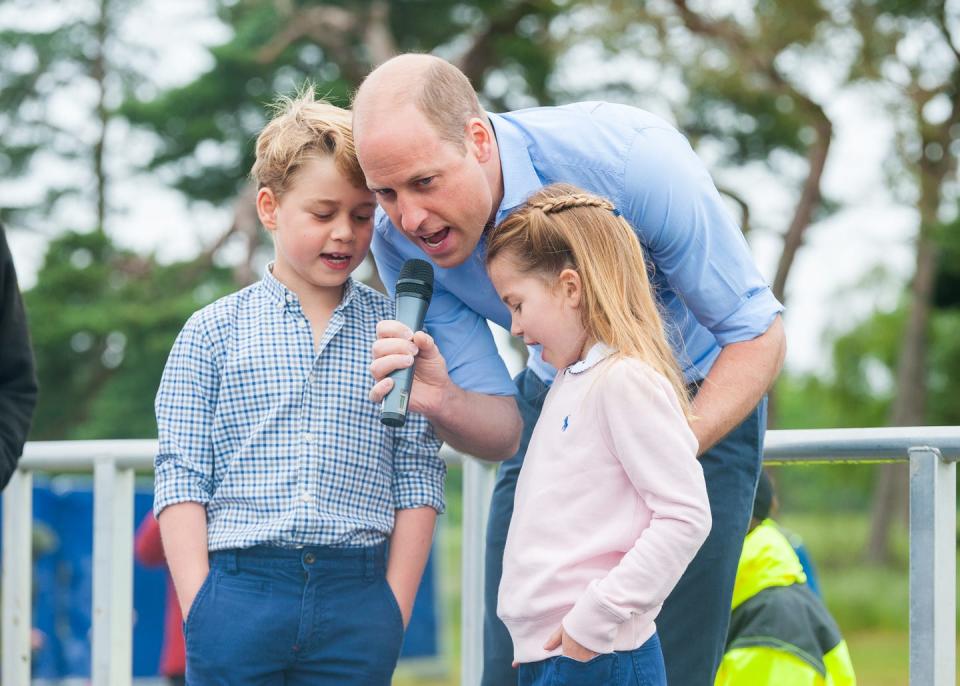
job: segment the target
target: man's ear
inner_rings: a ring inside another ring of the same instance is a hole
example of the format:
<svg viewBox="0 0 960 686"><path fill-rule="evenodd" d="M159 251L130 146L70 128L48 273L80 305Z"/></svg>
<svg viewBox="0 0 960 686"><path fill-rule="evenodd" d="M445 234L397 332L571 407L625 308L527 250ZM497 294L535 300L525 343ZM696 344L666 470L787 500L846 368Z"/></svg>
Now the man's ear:
<svg viewBox="0 0 960 686"><path fill-rule="evenodd" d="M562 270L558 277L558 286L561 290L561 294L572 308L579 308L582 301L583 293L583 286L581 278L578 272L570 267Z"/></svg>
<svg viewBox="0 0 960 686"><path fill-rule="evenodd" d="M261 223L268 231L272 232L276 230L276 217L279 206L278 200L273 192L270 188L264 187L259 189L256 199L256 206L258 217Z"/></svg>
<svg viewBox="0 0 960 686"><path fill-rule="evenodd" d="M468 151L472 153L482 165L490 160L494 152L494 143L493 134L488 124L478 117L473 117L467 123L465 127L465 134Z"/></svg>

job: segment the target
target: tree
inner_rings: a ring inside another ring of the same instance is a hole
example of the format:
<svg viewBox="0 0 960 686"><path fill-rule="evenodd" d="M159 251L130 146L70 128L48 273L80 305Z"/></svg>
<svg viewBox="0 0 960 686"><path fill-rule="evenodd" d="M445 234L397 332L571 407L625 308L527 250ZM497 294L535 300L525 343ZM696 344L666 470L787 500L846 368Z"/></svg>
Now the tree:
<svg viewBox="0 0 960 686"><path fill-rule="evenodd" d="M454 4L433 0L297 3L287 0L250 0L238 3L221 2L217 7L222 20L234 29L231 40L211 50L214 66L190 84L163 93L149 101L129 100L121 110L134 124L157 134L157 150L149 169L169 175L174 186L189 198L221 205L236 201L233 221L207 253L210 258L227 242L239 240L245 245L245 256L237 277L243 283L255 278L252 266L263 241L250 198L255 194L244 174L253 163L253 140L266 121L265 105L279 93L290 93L310 80L322 96L341 106L348 106L353 91L370 68L399 51L434 51L457 59L494 108L534 102L549 102L548 80L556 54L546 25L561 9L561 4L552 0L478 1ZM506 80L512 88L497 86Z"/></svg>
<svg viewBox="0 0 960 686"><path fill-rule="evenodd" d="M84 233L69 232L51 241L35 287L25 294L41 391L31 436L35 440L111 438L143 438L157 435L152 402L169 350L183 323L197 308L234 289L228 268L197 268L194 261L161 266L151 258L118 249L102 231Z"/></svg>
<svg viewBox="0 0 960 686"><path fill-rule="evenodd" d="M16 175L28 180L3 212L10 226L42 230L56 217L55 223L76 230L103 229L109 207L109 181L105 166L108 129L113 117L111 102L120 100L122 90L138 78L132 69L120 67L122 61L113 57L122 48L117 28L127 10L129 0L92 0L72 4L66 13L61 3L14 2L21 7L20 17L36 16L65 17L60 23L48 28L5 28L0 34L0 133L5 145L0 149L0 168L5 176ZM69 178L46 172L70 168ZM86 120L77 121L77 112L86 114Z"/></svg>
<svg viewBox="0 0 960 686"><path fill-rule="evenodd" d="M898 127L899 145L895 163L899 190L914 200L919 216L916 244L916 262L907 297L906 318L896 366L896 391L888 422L896 426L922 425L928 422L929 343L935 275L940 251L937 236L942 232L950 213L956 213L957 191L952 182L957 170L957 139L960 132L960 49L949 28L959 17L949 17L945 3L934 0L907 2L899 0L854 3L852 17L861 39L854 77L882 85ZM904 513L907 497L906 468L902 465L886 465L881 468L875 493L868 557L878 562L889 558L889 530L893 520Z"/></svg>

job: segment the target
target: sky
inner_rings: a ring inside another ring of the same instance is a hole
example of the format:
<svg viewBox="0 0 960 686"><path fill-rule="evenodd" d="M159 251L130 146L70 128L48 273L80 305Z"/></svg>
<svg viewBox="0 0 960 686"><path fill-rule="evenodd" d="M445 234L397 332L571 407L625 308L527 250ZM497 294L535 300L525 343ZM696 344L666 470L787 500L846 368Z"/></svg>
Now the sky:
<svg viewBox="0 0 960 686"><path fill-rule="evenodd" d="M784 318L788 340L787 367L793 371L830 372L828 334L845 330L878 307L891 308L913 268L912 242L917 222L916 210L896 202L885 186L882 167L894 141L891 123L868 92L829 92L829 78L814 83L835 125L833 147L823 179L824 194L842 203L842 210L809 228L788 280ZM120 125L110 130L111 140L124 154L110 158L109 167L117 179L111 194L112 212L106 231L122 245L170 261L191 257L228 227L231 211L187 204L179 194L165 187L159 178L135 172L135 165L149 157L150 141ZM186 83L212 63L204 48L228 39L228 30L191 0L170 0L164 3L144 2L129 14L123 34L144 50L135 57L146 65L160 89ZM778 176L758 163L738 169L721 169L716 164L716 153L707 147L697 150L720 183L738 191L750 201L753 227L749 241L760 270L769 281L773 279L782 244L778 234L793 215L794 187L782 181L797 176L796 160L783 160ZM584 79L593 79L598 65L609 74L626 69L642 92L655 91L661 82L633 64L598 64L587 48L563 61L557 77L559 85L573 89ZM34 285L48 236L19 231L8 229L8 236L23 289ZM0 6L0 26L57 20L54 14L13 15ZM6 181L0 191L0 205L31 189L28 179ZM83 126L69 100L50 104L68 126ZM643 105L670 119L670 113L661 101L649 100ZM55 175L71 173L50 162L42 172ZM66 211L81 213L91 211L79 205ZM89 99L93 94L80 92L72 97ZM520 361L512 356L508 361L515 369ZM887 275L881 280L869 278L879 273Z"/></svg>

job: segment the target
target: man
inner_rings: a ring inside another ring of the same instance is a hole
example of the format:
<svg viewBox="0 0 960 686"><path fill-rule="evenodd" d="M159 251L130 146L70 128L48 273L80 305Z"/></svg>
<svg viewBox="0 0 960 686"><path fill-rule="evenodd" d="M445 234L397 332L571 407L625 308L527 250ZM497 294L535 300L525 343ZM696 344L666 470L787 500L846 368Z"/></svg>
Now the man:
<svg viewBox="0 0 960 686"><path fill-rule="evenodd" d="M499 459L516 447L516 417L510 396L515 393L523 419L522 441L514 457L500 466L487 532L484 686L516 683L509 636L495 615L503 548L512 510L514 490L526 445L554 372L532 349L527 367L512 384L485 322L487 318L509 329L510 314L497 297L483 268L484 233L544 184L566 181L609 198L634 228L652 263L652 278L672 334L671 341L695 397L693 429L698 440L711 503L714 530L662 610L658 624L672 686L711 684L723 651L737 560L752 508L765 422L764 394L779 372L785 349L779 305L758 273L739 228L730 218L706 170L681 135L663 120L635 108L605 103L586 103L496 115L483 112L467 79L453 65L427 55L401 55L373 70L359 90L354 103L354 134L360 163L381 207L372 246L384 283L391 289L404 260L425 255L437 265L435 293L425 324L431 335L410 332L396 322L381 323L374 351L372 400L379 401L392 385L388 373L416 362L411 408L431 418L444 440L477 456Z"/></svg>
<svg viewBox="0 0 960 686"><path fill-rule="evenodd" d="M26 318L11 254L7 242L4 228L0 224L0 491L6 486L14 472L28 434L37 396L37 384Z"/></svg>

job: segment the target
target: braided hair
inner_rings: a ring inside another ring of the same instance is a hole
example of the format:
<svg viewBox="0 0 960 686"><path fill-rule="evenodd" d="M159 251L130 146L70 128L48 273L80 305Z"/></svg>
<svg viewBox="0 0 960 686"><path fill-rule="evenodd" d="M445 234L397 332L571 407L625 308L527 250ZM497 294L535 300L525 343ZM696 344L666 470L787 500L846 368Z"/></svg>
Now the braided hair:
<svg viewBox="0 0 960 686"><path fill-rule="evenodd" d="M668 341L663 318L648 276L648 266L635 232L609 200L569 184L555 184L543 187L500 223L489 235L486 247L487 265L499 256L510 260L511 266L523 273L537 275L553 284L564 269L572 269L579 274L583 287L582 324L593 338L615 349L619 355L640 359L670 381L686 414L690 417L689 397L683 377Z"/></svg>

